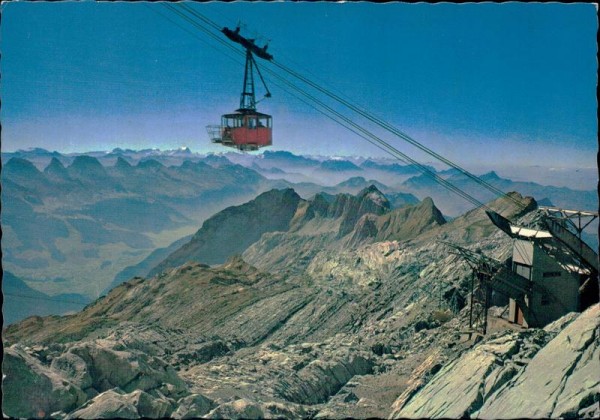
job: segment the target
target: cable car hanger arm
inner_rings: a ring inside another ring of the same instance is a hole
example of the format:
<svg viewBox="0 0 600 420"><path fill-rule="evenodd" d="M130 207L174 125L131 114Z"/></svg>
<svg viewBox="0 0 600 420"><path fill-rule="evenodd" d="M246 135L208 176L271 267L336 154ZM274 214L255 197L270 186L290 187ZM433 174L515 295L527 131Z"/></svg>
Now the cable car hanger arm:
<svg viewBox="0 0 600 420"><path fill-rule="evenodd" d="M258 65L254 59L253 55L252 57L252 61L253 61L258 74L262 83L265 88L266 91L265 98L270 98L271 96L271 94L262 75L262 74Z"/></svg>

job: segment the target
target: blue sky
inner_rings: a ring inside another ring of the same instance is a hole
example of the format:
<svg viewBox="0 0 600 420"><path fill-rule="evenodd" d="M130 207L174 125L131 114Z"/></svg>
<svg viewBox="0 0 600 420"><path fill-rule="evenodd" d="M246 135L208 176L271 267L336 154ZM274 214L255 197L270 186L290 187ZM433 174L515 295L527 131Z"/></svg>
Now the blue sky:
<svg viewBox="0 0 600 420"><path fill-rule="evenodd" d="M371 111L443 155L462 164L468 161L594 167L597 148L596 89L596 8L590 4L378 4L210 2L191 6L223 27L243 21L245 34L271 40L269 48L275 59ZM209 143L204 127L237 108L243 73L243 65L223 53L226 49L159 4L129 3L19 3L2 4L1 49L2 151L39 147L66 152L120 148L175 148L185 145L198 152L221 150ZM273 97L259 104L259 110L274 115L274 149L306 154L383 155L379 150L321 115L270 81ZM390 135L381 135L404 152L422 161L428 159Z"/></svg>

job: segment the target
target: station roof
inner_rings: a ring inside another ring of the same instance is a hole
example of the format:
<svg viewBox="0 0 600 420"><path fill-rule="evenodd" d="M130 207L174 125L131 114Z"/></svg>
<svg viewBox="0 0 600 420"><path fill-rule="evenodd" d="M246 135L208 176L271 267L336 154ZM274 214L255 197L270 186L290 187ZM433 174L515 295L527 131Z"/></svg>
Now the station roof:
<svg viewBox="0 0 600 420"><path fill-rule="evenodd" d="M545 238L551 238L554 236L550 232L542 230L537 230L518 226L510 224L511 236L526 239L530 239L534 238L538 239Z"/></svg>

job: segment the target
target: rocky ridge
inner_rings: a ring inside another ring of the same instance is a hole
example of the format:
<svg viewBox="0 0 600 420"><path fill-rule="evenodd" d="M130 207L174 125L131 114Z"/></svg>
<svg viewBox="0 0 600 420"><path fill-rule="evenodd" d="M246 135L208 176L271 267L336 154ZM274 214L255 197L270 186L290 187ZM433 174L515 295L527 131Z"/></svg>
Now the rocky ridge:
<svg viewBox="0 0 600 420"><path fill-rule="evenodd" d="M338 251L377 241L398 240L407 240L444 223L444 218L429 198L422 202L392 210L389 201L375 186L370 186L354 196L343 194L332 196L325 194L318 194L299 208L290 224L290 230L283 232L274 232L266 234L246 249L242 255L245 260L261 269L270 271L283 270L302 272L319 252L328 251ZM294 254L293 259L287 256Z"/></svg>
<svg viewBox="0 0 600 420"><path fill-rule="evenodd" d="M301 199L291 188L284 190L272 190L264 193L247 203L237 206L229 207L206 220L189 242L171 254L162 262L149 272L151 276L169 268L176 267L188 261L196 260L203 263L214 264L223 263L228 257L242 252L251 244L259 239L263 233L272 231L287 230Z"/></svg>
<svg viewBox="0 0 600 420"><path fill-rule="evenodd" d="M421 211L410 217L410 209L394 216L374 190L364 192L370 203L326 196L310 201L299 201L287 231L265 233L247 252L217 267L193 262L166 270L149 279L135 278L119 286L77 314L65 317L30 318L3 331L7 354L4 385L14 390L40 385L41 399L25 399L16 393L5 394L4 412L18 416L86 418L189 417L226 418L315 418L416 416L496 416L493 410L504 410L514 390L539 387L534 379L545 360L561 359L555 374L566 380L546 384L556 397L545 403L555 413L588 413L595 399L588 390L598 389L594 377L584 377L596 355L597 306L581 316L570 315L544 330L515 331L515 326L502 325L482 342L460 336L469 316L465 302L470 276L469 267L437 240L442 237L462 243L473 242L486 254L503 261L510 253L511 240L493 229L481 209L443 224L431 203L421 203ZM365 235L356 246L346 246L358 230L339 236L342 219L355 217L361 207L369 211L354 219L371 218L377 228L391 218L399 224L381 230L397 236L384 240ZM255 246L292 246L291 238L312 251L306 260L298 247L280 259L266 247L262 258L256 252L251 266L246 255ZM448 408L441 401L445 384L454 384L468 396ZM509 217L522 212L504 199L488 204ZM423 226L422 233L402 238L402 223ZM483 367L467 377L464 366L473 367L471 359ZM535 201L514 195L533 208ZM106 366L119 366L115 373ZM578 394L576 384L585 384ZM286 271L286 267L305 267Z"/></svg>
<svg viewBox="0 0 600 420"><path fill-rule="evenodd" d="M260 268L265 265L256 260L279 260L283 264L290 263L289 270L297 263L301 270L312 254L323 247L332 248L343 246L351 242L353 246L363 242L418 234L437 224L445 223L443 217L430 200L425 200L423 204L392 210L389 202L383 193L372 184L355 195L344 193L333 195L320 193L307 200L301 199L292 189L272 190L243 205L228 208L208 219L189 242L172 253L148 274L153 275L190 261L212 264L222 263L231 255L244 253L244 259ZM370 220L390 213L389 218L381 221L380 225L374 228L379 234L373 233L373 228L366 232L360 220ZM300 258L286 258L286 254L291 252L290 247L304 255ZM396 225L405 225L404 231L392 232ZM276 270L277 266L269 266L270 271Z"/></svg>
<svg viewBox="0 0 600 420"><path fill-rule="evenodd" d="M501 416L507 418L579 418L600 415L598 391L600 384L600 348L597 335L600 322L600 307L595 305L578 317L574 314L570 314L541 330L530 330L492 335L479 345L456 358L447 364L418 392L410 398L396 400L392 418L491 418Z"/></svg>

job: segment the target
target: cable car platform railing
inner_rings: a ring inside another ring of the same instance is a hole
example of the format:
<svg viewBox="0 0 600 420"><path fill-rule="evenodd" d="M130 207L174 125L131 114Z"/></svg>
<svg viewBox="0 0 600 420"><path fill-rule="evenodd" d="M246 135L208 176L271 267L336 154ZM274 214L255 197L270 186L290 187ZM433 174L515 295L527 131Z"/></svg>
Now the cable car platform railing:
<svg viewBox="0 0 600 420"><path fill-rule="evenodd" d="M550 218L546 218L545 222L549 230L557 240L558 240L570 250L576 254L585 265L596 272L598 272L599 265L598 260L598 254L590 247L565 227L557 220Z"/></svg>
<svg viewBox="0 0 600 420"><path fill-rule="evenodd" d="M207 125L206 128L207 132L212 143L217 143L221 144L224 143L224 140L222 134L222 129L220 125ZM226 141L227 143L227 139L225 139L225 143Z"/></svg>

